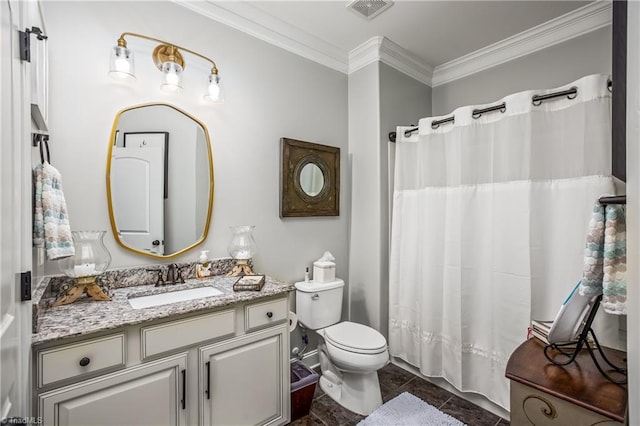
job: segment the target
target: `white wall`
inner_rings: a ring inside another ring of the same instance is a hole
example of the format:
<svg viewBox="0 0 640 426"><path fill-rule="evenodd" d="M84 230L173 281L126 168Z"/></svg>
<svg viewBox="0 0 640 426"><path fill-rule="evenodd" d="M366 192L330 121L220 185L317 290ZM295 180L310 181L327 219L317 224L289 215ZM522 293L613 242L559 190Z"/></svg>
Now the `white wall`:
<svg viewBox="0 0 640 426"><path fill-rule="evenodd" d="M110 229L106 197L105 173L110 131L116 113L127 106L154 101L168 102L199 118L208 128L212 140L215 180L213 215L209 235L202 246L172 261L188 261L197 259L199 249L209 249L212 257L228 257L226 248L231 236L229 225L256 224L254 235L259 250L254 260L256 270L286 281L302 279L305 268L328 249L336 256L338 276L347 276L347 222L349 214L348 179L341 179L341 216L326 218L279 219L279 201L280 137L287 137L336 146L347 152L347 76L263 42L229 27L207 19L170 2L56 2L44 3L50 47L50 126L53 163L62 173L72 229ZM160 73L153 65L150 52L154 45L131 38L128 45L136 51L137 80L129 85L119 84L107 76L109 51L123 31L136 32L167 40L211 57L216 61L225 89L225 104L211 106L201 103L208 66L187 53L183 93L168 94L158 90ZM113 257L112 268L155 263L159 260L133 254L120 248L109 232L105 241ZM347 161L344 157L341 166L341 175L347 177ZM57 273L56 267L48 267L49 273Z"/></svg>
<svg viewBox="0 0 640 426"><path fill-rule="evenodd" d="M586 75L598 73L611 74L611 27L609 26L548 48L449 83L433 87L433 116L446 115L459 106L491 103L507 95L525 90L554 88L566 84Z"/></svg>

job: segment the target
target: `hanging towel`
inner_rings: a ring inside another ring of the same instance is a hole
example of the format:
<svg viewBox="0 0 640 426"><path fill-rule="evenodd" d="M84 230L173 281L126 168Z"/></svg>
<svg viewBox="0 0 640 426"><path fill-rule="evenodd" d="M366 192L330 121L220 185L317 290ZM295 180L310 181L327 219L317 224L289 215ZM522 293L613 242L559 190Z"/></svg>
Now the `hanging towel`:
<svg viewBox="0 0 640 426"><path fill-rule="evenodd" d="M607 313L622 315L626 315L626 213L624 207L620 205L610 205L604 206L596 204L593 209L593 213L587 236L584 259L584 272L579 291L581 295L594 295L603 294L602 305Z"/></svg>
<svg viewBox="0 0 640 426"><path fill-rule="evenodd" d="M73 256L75 252L71 234L67 209L62 186L62 177L58 170L46 162L36 166L34 171L35 181L34 245L45 248L46 255L49 260L55 260Z"/></svg>

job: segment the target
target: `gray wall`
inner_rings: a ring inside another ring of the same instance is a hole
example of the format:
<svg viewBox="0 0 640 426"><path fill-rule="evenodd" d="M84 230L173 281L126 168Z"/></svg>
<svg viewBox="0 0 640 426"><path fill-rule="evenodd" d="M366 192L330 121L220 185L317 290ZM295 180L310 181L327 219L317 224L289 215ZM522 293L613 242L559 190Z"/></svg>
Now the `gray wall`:
<svg viewBox="0 0 640 426"><path fill-rule="evenodd" d="M417 125L420 118L427 117L432 113L432 88L425 84L414 79L384 63L379 63L380 71L380 131L382 136L386 137L390 131L396 131L395 126L403 125Z"/></svg>
<svg viewBox="0 0 640 426"><path fill-rule="evenodd" d="M628 258L635 260L628 263L628 270L627 283L637 283L640 279L640 265L636 260L640 254L640 113L640 53L638 49L640 42L640 2L628 2L627 85L627 119L626 132L627 154L627 219ZM636 285L629 285L627 297L628 309L628 318L627 345L628 359L635 360L630 363L628 375L629 390L628 401L640 401L640 367L638 361L640 357L640 287ZM628 421L630 425L640 424L640 404L629 404Z"/></svg>
<svg viewBox="0 0 640 426"><path fill-rule="evenodd" d="M389 230L388 133L400 124L417 123L418 118L431 115L431 88L383 63L376 63L367 66L349 76L349 146L351 163L352 205L350 240L349 288L351 320L369 325L387 335L388 325L388 236Z"/></svg>
<svg viewBox="0 0 640 426"><path fill-rule="evenodd" d="M349 75L348 91L349 131L349 156L350 166L352 199L350 228L349 267L349 317L352 321L365 324L380 330L382 326L379 316L380 246L380 193L379 156L380 146L379 127L380 117L379 94L379 63L373 63Z"/></svg>
<svg viewBox="0 0 640 426"><path fill-rule="evenodd" d="M170 103L199 118L210 132L214 162L215 183L213 213L209 236L200 247L170 261L195 261L201 249L209 249L211 258L228 257L227 246L231 238L230 225L256 224L254 235L259 250L254 260L255 270L291 282L302 279L306 268L327 249L336 256L338 276L347 276L349 199L348 179L341 179L340 217L279 219L280 137L288 137L340 147L343 153L347 153L347 76L199 15L171 2L44 2L50 58L50 122L52 162L62 173L72 230L99 229L110 230L106 196L105 174L110 131L116 113L125 107L155 101ZM225 90L225 103L211 106L201 102L209 67L191 55L185 54L184 90L178 94L159 91L160 72L153 65L150 53L156 44L129 38L129 47L135 50L137 79L131 83L120 84L108 76L108 54L123 31L136 32L164 39L211 57L217 63ZM111 268L160 263L155 259L137 255L118 247L109 231L105 241L113 257ZM341 164L341 175L347 177L347 159L345 154ZM59 273L55 265L47 265L48 274Z"/></svg>
<svg viewBox="0 0 640 426"><path fill-rule="evenodd" d="M507 95L525 90L554 88L571 82L583 76L596 73L611 74L611 27L606 27L601 29L506 63L455 81L434 87L433 92L433 116L446 115L461 106L490 103L498 100Z"/></svg>
<svg viewBox="0 0 640 426"><path fill-rule="evenodd" d="M393 173L395 145L390 145L391 152L389 152L387 140L389 131L396 131L394 126L416 124L420 118L427 117L432 114L432 88L410 77L383 63L380 63L380 154L380 186L381 190L380 221L381 258L380 267L380 320L383 333L386 337L388 332L389 288L389 258L388 254L390 229L390 203L389 199L393 191L392 183L388 178L388 168Z"/></svg>

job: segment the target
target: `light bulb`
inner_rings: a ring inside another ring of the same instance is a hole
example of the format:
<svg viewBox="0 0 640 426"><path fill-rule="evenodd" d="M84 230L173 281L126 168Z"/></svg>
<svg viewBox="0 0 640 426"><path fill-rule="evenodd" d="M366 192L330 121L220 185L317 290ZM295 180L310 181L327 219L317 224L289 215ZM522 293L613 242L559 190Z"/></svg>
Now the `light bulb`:
<svg viewBox="0 0 640 426"><path fill-rule="evenodd" d="M175 91L182 88L182 67L178 64L174 62L167 61L162 64L162 70L163 76L162 78L161 89L165 91Z"/></svg>
<svg viewBox="0 0 640 426"><path fill-rule="evenodd" d="M117 72L128 73L129 73L131 67L129 62L126 58L122 58L120 57L115 60L115 69Z"/></svg>
<svg viewBox="0 0 640 426"><path fill-rule="evenodd" d="M115 78L122 79L131 78L135 78L135 69L133 52L125 47L120 46L116 46L111 50L110 68L109 75Z"/></svg>
<svg viewBox="0 0 640 426"><path fill-rule="evenodd" d="M210 74L209 79L209 83L207 89L207 91L204 96L204 100L215 103L218 103L222 101L222 89L220 85L220 77L216 74Z"/></svg>
<svg viewBox="0 0 640 426"><path fill-rule="evenodd" d="M165 79L166 83L170 85L177 85L179 82L179 78L175 71L173 70L172 70L166 75Z"/></svg>
<svg viewBox="0 0 640 426"><path fill-rule="evenodd" d="M216 100L219 98L220 92L220 88L218 85L218 84L213 83L208 86L208 90L209 96L213 99L211 100Z"/></svg>

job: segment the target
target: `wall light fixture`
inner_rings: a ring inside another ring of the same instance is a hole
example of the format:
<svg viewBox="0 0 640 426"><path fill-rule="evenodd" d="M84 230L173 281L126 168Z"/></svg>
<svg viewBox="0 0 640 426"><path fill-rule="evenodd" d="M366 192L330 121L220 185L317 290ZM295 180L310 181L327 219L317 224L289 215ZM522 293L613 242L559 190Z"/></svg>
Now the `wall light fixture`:
<svg viewBox="0 0 640 426"><path fill-rule="evenodd" d="M218 70L214 61L207 57L189 49L152 37L124 31L111 51L109 75L115 78L126 79L135 78L135 72L134 53L127 46L126 36L142 38L160 43L153 51L151 55L155 65L162 73L160 88L165 91L174 91L182 88L182 76L185 66L185 62L181 52L187 52L211 63L212 68L207 83L207 90L203 96L204 100L212 102L221 102L223 99Z"/></svg>

